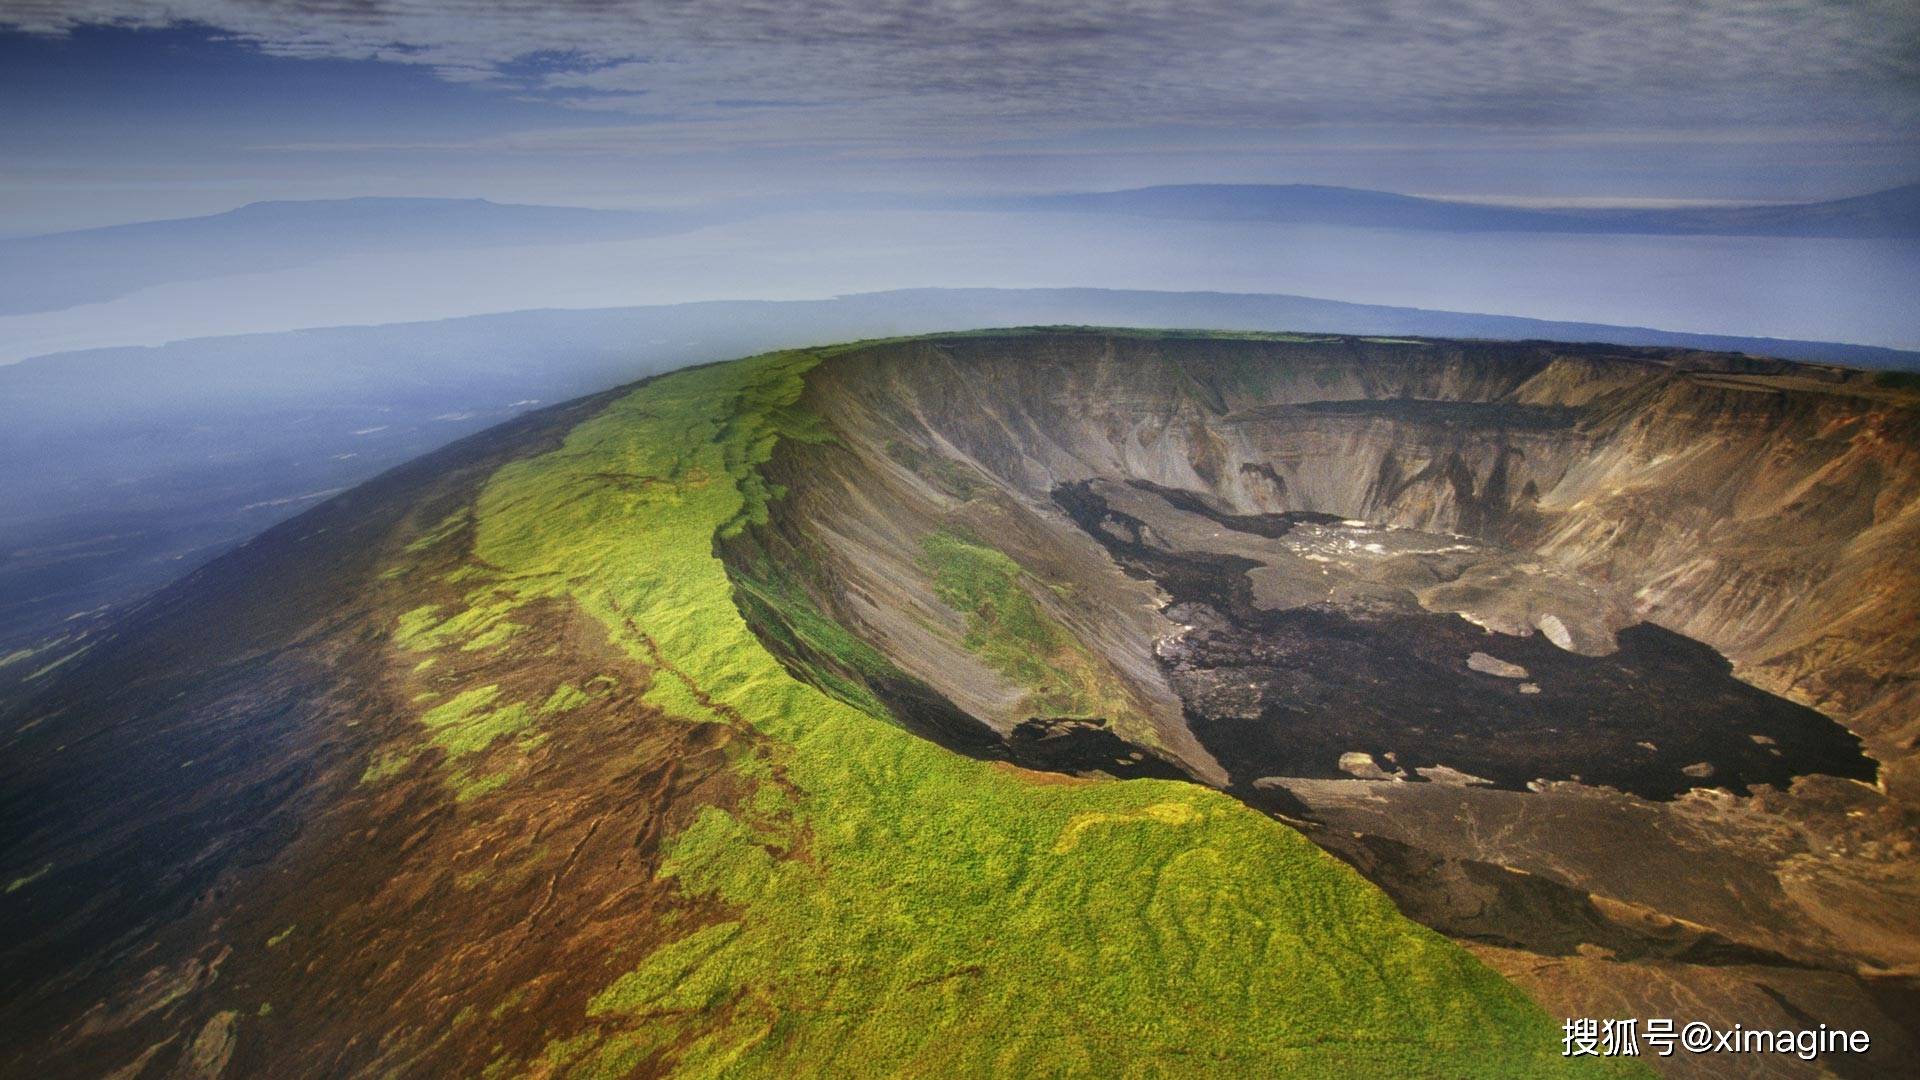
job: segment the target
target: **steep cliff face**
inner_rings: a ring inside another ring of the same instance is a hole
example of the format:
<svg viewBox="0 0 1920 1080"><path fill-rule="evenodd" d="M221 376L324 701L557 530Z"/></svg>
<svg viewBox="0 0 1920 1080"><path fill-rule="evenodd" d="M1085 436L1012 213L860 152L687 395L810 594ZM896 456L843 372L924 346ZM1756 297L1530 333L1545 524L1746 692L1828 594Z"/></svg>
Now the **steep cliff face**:
<svg viewBox="0 0 1920 1080"><path fill-rule="evenodd" d="M1542 553L1627 588L1648 618L1717 646L1753 682L1820 707L1865 734L1888 762L1888 785L1913 798L1914 672L1920 668L1920 582L1909 554L1920 544L1920 412L1911 391L1890 389L1861 374L1825 380L1793 374L1769 376L1683 372L1623 396L1589 425L1601 435L1588 457L1541 496L1542 522L1524 539Z"/></svg>

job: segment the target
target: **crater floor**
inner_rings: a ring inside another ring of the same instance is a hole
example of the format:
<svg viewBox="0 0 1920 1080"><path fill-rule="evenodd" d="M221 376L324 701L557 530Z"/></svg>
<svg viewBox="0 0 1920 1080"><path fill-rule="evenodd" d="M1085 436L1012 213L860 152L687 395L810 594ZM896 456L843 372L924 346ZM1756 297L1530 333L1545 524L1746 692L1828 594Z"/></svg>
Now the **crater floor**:
<svg viewBox="0 0 1920 1080"><path fill-rule="evenodd" d="M1601 589L1514 552L1471 540L1314 514L1236 515L1210 507L1197 496L1136 482L1089 481L1056 489L1053 499L1124 568L1151 581L1170 598L1162 613L1179 628L1153 645L1193 733L1241 789L1272 788L1291 778L1438 779L1518 790L1567 779L1663 799L1709 783L1745 795L1753 784L1788 785L1795 776L1818 773L1872 782L1876 770L1855 736L1815 711L1742 683L1712 648L1644 622L1609 633L1609 613L1626 610ZM1598 652L1604 641L1618 646L1597 657L1571 651L1575 635ZM1425 604L1465 605L1465 615L1437 613Z"/></svg>

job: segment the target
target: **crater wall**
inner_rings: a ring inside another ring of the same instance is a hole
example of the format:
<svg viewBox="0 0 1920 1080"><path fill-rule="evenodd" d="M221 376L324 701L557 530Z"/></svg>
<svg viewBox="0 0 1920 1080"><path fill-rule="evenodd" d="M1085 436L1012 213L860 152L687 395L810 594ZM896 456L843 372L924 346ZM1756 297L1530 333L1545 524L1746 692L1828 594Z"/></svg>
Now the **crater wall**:
<svg viewBox="0 0 1920 1080"><path fill-rule="evenodd" d="M912 536L954 513L991 531L1057 526L1048 493L1061 484L1104 477L1134 479L1205 494L1235 513L1315 512L1502 543L1608 586L1641 618L1714 646L1753 684L1824 711L1864 735L1896 788L1912 784L1920 708L1912 673L1920 666L1920 580L1907 553L1920 547L1920 396L1866 373L1715 354L1537 343L1395 342L1358 339L1250 340L1059 333L1012 337L970 336L877 345L824 366L812 375L807 400L838 432L838 447L801 449L786 471L810 521L848 522L849 492L864 492L859 506L918 515L887 534ZM893 539L895 561L915 557ZM1059 604L1064 619L1084 605Z"/></svg>

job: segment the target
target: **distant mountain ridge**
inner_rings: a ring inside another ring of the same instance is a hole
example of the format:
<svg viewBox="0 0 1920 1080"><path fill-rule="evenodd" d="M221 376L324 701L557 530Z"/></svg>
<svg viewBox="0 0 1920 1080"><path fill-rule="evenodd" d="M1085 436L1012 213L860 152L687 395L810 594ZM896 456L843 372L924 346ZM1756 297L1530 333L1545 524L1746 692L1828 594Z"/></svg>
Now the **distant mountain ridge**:
<svg viewBox="0 0 1920 1080"><path fill-rule="evenodd" d="M255 239L264 232L321 228L377 228L401 232L379 234L381 239L405 239L407 234L441 235L450 227L473 230L473 240L553 235L551 230L606 228L611 226L656 227L668 217L645 212L498 202L482 198L452 198L363 196L334 199L257 201L215 214L153 220L20 237L0 242L6 246L156 238L168 238L190 232L207 239L223 234Z"/></svg>
<svg viewBox="0 0 1920 1080"><path fill-rule="evenodd" d="M350 255L628 239L690 229L707 220L701 216L492 202L484 199L358 197L333 200L255 202L215 215L143 222L0 241L0 315L45 311L105 300L157 284L287 268Z"/></svg>
<svg viewBox="0 0 1920 1080"><path fill-rule="evenodd" d="M1629 209L1532 208L1463 202L1362 189L1318 185L1200 184L1156 186L1114 191L972 200L959 204L970 209L1034 212L1106 213L1185 220L1208 220L1463 232L1558 232L1604 234L1707 235L1897 239L1920 238L1920 182L1869 194L1819 202L1771 205Z"/></svg>
<svg viewBox="0 0 1920 1080"><path fill-rule="evenodd" d="M1010 214L1067 213L1145 218L1462 233L1554 233L1920 239L1920 183L1857 197L1792 205L1616 210L1539 209L1459 202L1362 189L1311 185L1192 184L1031 196L956 198L868 195L740 202L697 211L652 212L492 202L485 199L382 197L256 202L214 215L151 221L0 240L0 318L106 301L161 284L288 269L353 256L617 241L685 232L719 223L806 210L928 210Z"/></svg>

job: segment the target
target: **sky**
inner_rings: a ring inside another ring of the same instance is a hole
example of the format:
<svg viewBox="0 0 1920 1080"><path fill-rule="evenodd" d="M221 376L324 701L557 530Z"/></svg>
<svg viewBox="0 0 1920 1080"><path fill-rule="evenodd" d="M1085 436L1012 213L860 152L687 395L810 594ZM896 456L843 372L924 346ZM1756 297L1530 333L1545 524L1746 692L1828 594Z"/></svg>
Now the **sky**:
<svg viewBox="0 0 1920 1080"><path fill-rule="evenodd" d="M844 0L525 3L397 0L0 0L0 236L217 211L260 199L431 194L608 207L871 193L975 193L1109 189L1169 182L1308 182L1525 202L1639 203L1795 200L1859 193L1920 179L1920 5L1908 0L1796 3L1725 0L1219 2L1150 0Z"/></svg>

